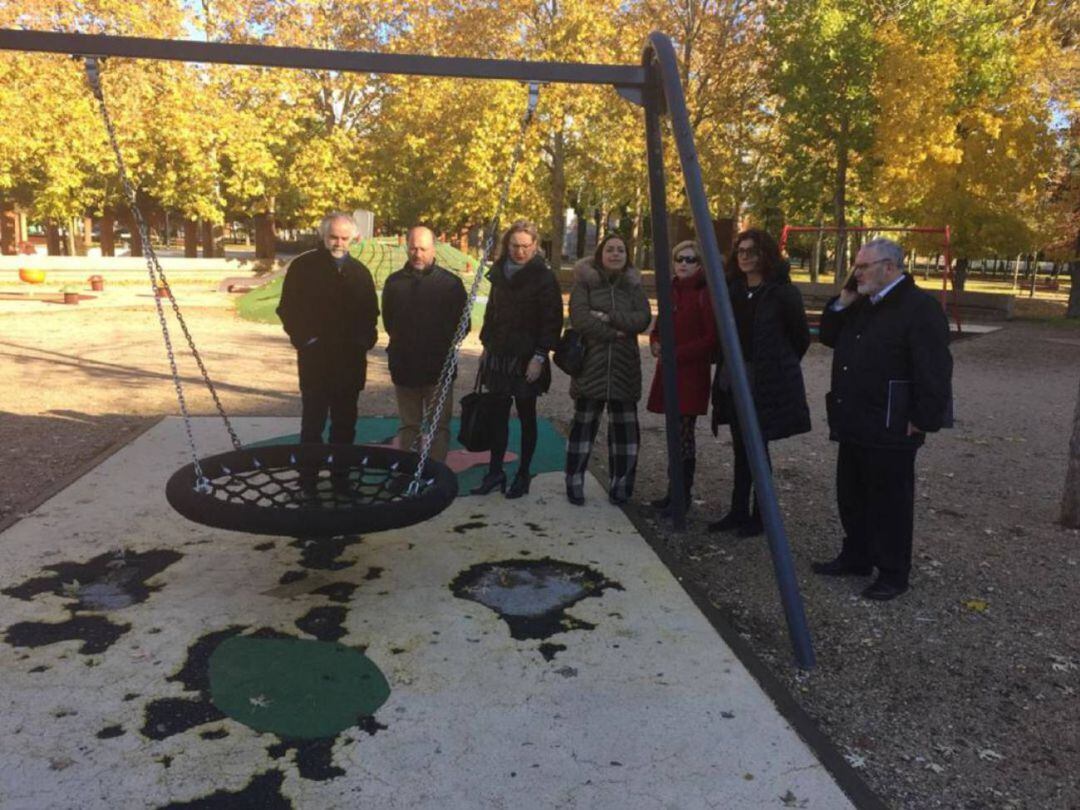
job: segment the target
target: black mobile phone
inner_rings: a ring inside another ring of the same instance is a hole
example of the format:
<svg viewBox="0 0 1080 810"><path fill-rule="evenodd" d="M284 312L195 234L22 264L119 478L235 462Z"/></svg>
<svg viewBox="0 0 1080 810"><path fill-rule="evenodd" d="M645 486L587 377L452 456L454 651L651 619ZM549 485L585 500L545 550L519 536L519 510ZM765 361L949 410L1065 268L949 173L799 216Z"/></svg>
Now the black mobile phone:
<svg viewBox="0 0 1080 810"><path fill-rule="evenodd" d="M852 292L857 292L858 283L853 267L849 272L848 277L842 288Z"/></svg>

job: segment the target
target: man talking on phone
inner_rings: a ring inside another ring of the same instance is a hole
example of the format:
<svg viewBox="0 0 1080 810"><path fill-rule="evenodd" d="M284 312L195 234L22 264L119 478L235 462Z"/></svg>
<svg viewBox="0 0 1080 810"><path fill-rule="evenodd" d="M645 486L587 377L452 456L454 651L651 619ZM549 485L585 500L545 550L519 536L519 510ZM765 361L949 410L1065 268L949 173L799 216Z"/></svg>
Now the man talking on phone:
<svg viewBox="0 0 1080 810"><path fill-rule="evenodd" d="M946 426L951 399L952 358L948 347L950 327L941 307L930 294L918 288L904 269L902 248L890 239L878 238L866 243L857 254L852 275L844 289L825 306L820 325L820 341L834 350L830 391L826 397L830 439L839 443L836 478L838 511L845 534L839 555L831 561L813 563L815 573L832 576L869 576L876 567L878 578L862 591L863 598L885 602L908 591L913 541L915 457L927 434Z"/></svg>

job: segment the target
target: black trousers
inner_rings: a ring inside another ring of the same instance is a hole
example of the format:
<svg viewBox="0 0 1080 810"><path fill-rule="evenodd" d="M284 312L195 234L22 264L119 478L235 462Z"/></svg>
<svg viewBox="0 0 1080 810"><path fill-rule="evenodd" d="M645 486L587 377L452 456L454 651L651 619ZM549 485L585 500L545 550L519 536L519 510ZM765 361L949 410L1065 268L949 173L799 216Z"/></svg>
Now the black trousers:
<svg viewBox="0 0 1080 810"><path fill-rule="evenodd" d="M732 442L734 467L733 476L734 480L731 501L731 513L748 519L751 514L752 471L748 457L747 447L743 438L741 428L734 416L729 424ZM771 470L771 460L767 440L764 444L766 460ZM760 514L755 493L753 508L754 513Z"/></svg>
<svg viewBox="0 0 1080 810"><path fill-rule="evenodd" d="M328 414L331 422L328 441L335 444L352 444L355 437L355 426L358 413L357 398L364 382L364 357L334 346L320 346L316 344L298 351L298 366L302 405L300 442L305 443L321 443L323 430Z"/></svg>
<svg viewBox="0 0 1080 810"><path fill-rule="evenodd" d="M915 447L890 449L872 448L841 442L839 448L836 483L839 514L845 533L842 556L856 564L870 564L877 567L882 578L901 585L907 585L911 567L913 530Z"/></svg>

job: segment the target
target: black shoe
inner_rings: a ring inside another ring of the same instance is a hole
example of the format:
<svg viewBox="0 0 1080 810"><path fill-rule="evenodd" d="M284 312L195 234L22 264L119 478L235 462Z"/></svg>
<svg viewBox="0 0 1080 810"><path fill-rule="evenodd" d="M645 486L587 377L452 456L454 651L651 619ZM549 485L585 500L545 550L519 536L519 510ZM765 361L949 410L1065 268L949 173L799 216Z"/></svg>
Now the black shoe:
<svg viewBox="0 0 1080 810"><path fill-rule="evenodd" d="M660 516L666 518L670 518L673 514L674 510L674 506L670 499L665 499L668 501L666 505L658 508ZM689 493L687 493L684 502L685 513L688 513L691 509L693 505L692 499ZM653 505L657 504L654 500Z"/></svg>
<svg viewBox="0 0 1080 810"><path fill-rule="evenodd" d="M502 492L506 492L506 476L503 470L493 473L489 473L484 476L480 484L471 490L471 494L476 495L484 495L488 494L497 488Z"/></svg>
<svg viewBox="0 0 1080 810"><path fill-rule="evenodd" d="M734 512L730 512L717 521L711 522L707 525L707 531L712 533L721 532L725 532L741 528L749 522L749 515Z"/></svg>
<svg viewBox="0 0 1080 810"><path fill-rule="evenodd" d="M905 593L909 588L909 584L899 584L879 577L874 583L862 591L861 596L866 599L877 601L889 601Z"/></svg>
<svg viewBox="0 0 1080 810"><path fill-rule="evenodd" d="M528 472L522 473L520 470L515 476L510 486L506 491L505 496L508 499L516 499L521 497L529 492L531 479L532 476Z"/></svg>
<svg viewBox="0 0 1080 810"><path fill-rule="evenodd" d="M609 502L614 505L618 506L625 505L630 499L627 497L609 493Z"/></svg>
<svg viewBox="0 0 1080 810"><path fill-rule="evenodd" d="M736 529L736 536L743 538L758 536L764 533L763 523L760 517L752 517Z"/></svg>
<svg viewBox="0 0 1080 810"><path fill-rule="evenodd" d="M873 572L873 567L870 563L862 564L852 562L841 555L833 560L825 562L813 562L811 567L814 573L827 576L868 576Z"/></svg>
<svg viewBox="0 0 1080 810"><path fill-rule="evenodd" d="M566 493L568 502L573 505L580 506L584 505L585 500L583 495L577 495L568 489Z"/></svg>
<svg viewBox="0 0 1080 810"><path fill-rule="evenodd" d="M650 506L655 509L662 510L666 510L670 508L671 503L670 494L666 494L661 498L650 501Z"/></svg>

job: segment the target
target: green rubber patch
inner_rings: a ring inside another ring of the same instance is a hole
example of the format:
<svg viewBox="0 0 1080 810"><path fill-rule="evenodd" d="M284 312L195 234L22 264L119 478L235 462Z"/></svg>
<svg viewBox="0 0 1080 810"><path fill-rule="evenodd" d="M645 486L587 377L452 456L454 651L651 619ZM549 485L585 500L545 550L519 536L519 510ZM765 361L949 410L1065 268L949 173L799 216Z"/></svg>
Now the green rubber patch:
<svg viewBox="0 0 1080 810"><path fill-rule="evenodd" d="M286 738L310 739L332 737L347 728L357 725L360 718L372 716L391 694L389 684L374 663L358 651L337 643L292 639L269 639L240 636L227 639L216 648L209 659L210 692L213 703L228 716L260 732L271 732Z"/></svg>

